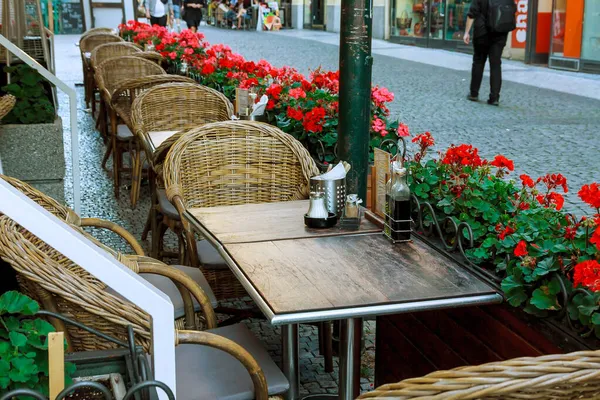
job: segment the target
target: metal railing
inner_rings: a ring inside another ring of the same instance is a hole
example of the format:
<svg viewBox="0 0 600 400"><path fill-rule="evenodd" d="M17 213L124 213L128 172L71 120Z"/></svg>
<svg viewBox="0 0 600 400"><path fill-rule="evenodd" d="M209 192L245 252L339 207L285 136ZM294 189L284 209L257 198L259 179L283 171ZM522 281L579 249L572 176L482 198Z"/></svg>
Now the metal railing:
<svg viewBox="0 0 600 400"><path fill-rule="evenodd" d="M80 198L81 200L80 183L79 148L79 138L77 126L77 102L76 93L74 89L70 87L17 46L4 36L0 34L0 45L4 47L9 51L20 59L29 66L37 71L47 80L68 95L70 107L71 152L72 173L73 185L73 208L78 215L81 211Z"/></svg>

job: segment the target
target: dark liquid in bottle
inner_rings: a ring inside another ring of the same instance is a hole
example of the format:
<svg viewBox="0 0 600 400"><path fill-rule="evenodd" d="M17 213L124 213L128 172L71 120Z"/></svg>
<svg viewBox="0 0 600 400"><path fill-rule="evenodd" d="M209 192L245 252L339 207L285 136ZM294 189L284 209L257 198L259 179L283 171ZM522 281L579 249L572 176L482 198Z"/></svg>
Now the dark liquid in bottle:
<svg viewBox="0 0 600 400"><path fill-rule="evenodd" d="M395 241L408 241L411 237L410 229L411 229L410 223L411 213L411 204L410 200L390 201L389 196L386 196L386 203L389 204L389 214L393 220L400 221L407 221L405 222L394 222L390 221L389 225L391 226L391 238ZM399 231L407 231L405 232L397 232Z"/></svg>

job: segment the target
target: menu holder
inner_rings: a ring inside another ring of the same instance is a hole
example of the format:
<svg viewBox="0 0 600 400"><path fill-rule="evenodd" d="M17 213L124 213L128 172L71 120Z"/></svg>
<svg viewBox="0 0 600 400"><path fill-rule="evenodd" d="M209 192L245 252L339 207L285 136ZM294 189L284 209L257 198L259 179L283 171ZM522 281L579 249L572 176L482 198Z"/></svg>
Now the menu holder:
<svg viewBox="0 0 600 400"><path fill-rule="evenodd" d="M234 111L236 115L243 116L249 116L250 112L249 90L248 89L236 88L235 107Z"/></svg>
<svg viewBox="0 0 600 400"><path fill-rule="evenodd" d="M392 154L378 148L374 148L374 168L375 178L372 177L372 209L374 213L382 217L384 216L385 199L386 191L386 185L388 178L391 174L391 164Z"/></svg>

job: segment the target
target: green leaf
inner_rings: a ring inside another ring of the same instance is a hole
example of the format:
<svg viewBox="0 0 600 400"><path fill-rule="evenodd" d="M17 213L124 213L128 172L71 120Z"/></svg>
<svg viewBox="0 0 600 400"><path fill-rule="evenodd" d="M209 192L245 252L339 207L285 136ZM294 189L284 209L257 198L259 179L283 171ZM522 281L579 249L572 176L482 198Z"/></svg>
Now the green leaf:
<svg viewBox="0 0 600 400"><path fill-rule="evenodd" d="M598 310L600 307L594 297L595 296L584 296L581 301L581 303L578 307L580 313L586 316L591 316L593 312Z"/></svg>
<svg viewBox="0 0 600 400"><path fill-rule="evenodd" d="M513 276L508 276L501 282L501 287L507 297L508 302L515 307L520 306L528 297L524 290L523 283L519 281L517 277Z"/></svg>
<svg viewBox="0 0 600 400"><path fill-rule="evenodd" d="M6 312L12 314L19 313L25 315L33 315L39 311L39 305L35 301L24 295L16 291L9 291L0 296L0 315Z"/></svg>
<svg viewBox="0 0 600 400"><path fill-rule="evenodd" d="M16 347L22 347L26 345L27 341L27 337L23 334L18 332L12 331L10 332L9 333L9 337L12 345Z"/></svg>
<svg viewBox="0 0 600 400"><path fill-rule="evenodd" d="M534 291L530 300L530 303L536 307L541 310L556 310L562 308L557 304L556 296L549 293L549 289L545 286L542 287L535 290Z"/></svg>

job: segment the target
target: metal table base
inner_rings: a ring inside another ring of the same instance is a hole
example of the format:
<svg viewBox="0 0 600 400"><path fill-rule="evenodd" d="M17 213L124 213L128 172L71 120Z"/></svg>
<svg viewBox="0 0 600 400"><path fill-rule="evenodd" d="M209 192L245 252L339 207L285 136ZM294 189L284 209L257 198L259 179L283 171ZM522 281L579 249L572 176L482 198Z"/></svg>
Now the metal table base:
<svg viewBox="0 0 600 400"><path fill-rule="evenodd" d="M337 398L341 400L353 400L359 395L360 353L360 349L362 334L362 318L349 318L341 321L340 327L341 331L340 343L339 386L339 395L316 395L308 396L304 398L313 400ZM282 333L283 349L282 353L283 363L283 371L289 382L290 388L286 394L286 400L299 400L299 379L298 356L299 352L298 331L298 324L282 325Z"/></svg>

